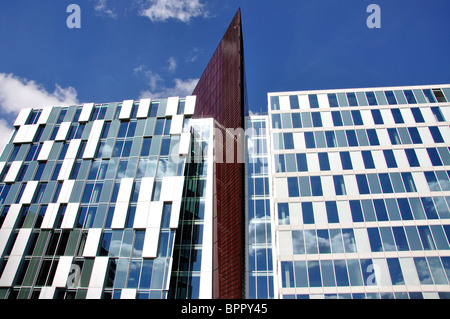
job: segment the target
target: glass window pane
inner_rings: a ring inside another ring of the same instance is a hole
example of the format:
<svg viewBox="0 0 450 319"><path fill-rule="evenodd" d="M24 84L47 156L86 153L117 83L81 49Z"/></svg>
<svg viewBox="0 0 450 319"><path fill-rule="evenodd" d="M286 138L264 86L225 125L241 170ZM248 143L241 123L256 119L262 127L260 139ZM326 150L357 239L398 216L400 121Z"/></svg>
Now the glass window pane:
<svg viewBox="0 0 450 319"><path fill-rule="evenodd" d="M383 251L383 249L381 239L378 230L378 228L367 228L371 249L372 252L378 252Z"/></svg>
<svg viewBox="0 0 450 319"><path fill-rule="evenodd" d="M336 94L332 93L328 93L328 98L330 106L331 107L337 107L339 106L338 103L337 99Z"/></svg>
<svg viewBox="0 0 450 319"><path fill-rule="evenodd" d="M311 109L312 108L317 108L319 107L317 95L315 94L311 94L309 95L308 95Z"/></svg>
<svg viewBox="0 0 450 319"><path fill-rule="evenodd" d="M291 110L292 109L299 109L299 103L298 96L296 95L290 95L289 97L290 103Z"/></svg>
<svg viewBox="0 0 450 319"><path fill-rule="evenodd" d="M359 200L350 200L350 205L353 222L364 222L364 220L361 205Z"/></svg>
<svg viewBox="0 0 450 319"><path fill-rule="evenodd" d="M337 147L337 143L336 138L334 131L326 131L325 133L327 145L327 147L331 148L332 147Z"/></svg>
<svg viewBox="0 0 450 319"><path fill-rule="evenodd" d="M385 251L396 251L396 247L392 233L391 228L389 227L382 227L378 230L380 230L381 237L383 242L383 246Z"/></svg>
<svg viewBox="0 0 450 319"><path fill-rule="evenodd" d="M319 261L309 261L307 262L308 268L308 274L310 285L310 287L321 287L322 285L320 269Z"/></svg>
<svg viewBox="0 0 450 319"><path fill-rule="evenodd" d="M398 258L387 258L387 262L391 278L392 284L395 285L403 285L405 284L402 272Z"/></svg>
<svg viewBox="0 0 450 319"><path fill-rule="evenodd" d="M419 278L421 284L433 284L433 282L429 268L426 259L423 257L416 257L415 256L414 261Z"/></svg>
<svg viewBox="0 0 450 319"><path fill-rule="evenodd" d="M289 197L297 197L299 196L298 181L297 177L289 177L287 178L288 182Z"/></svg>
<svg viewBox="0 0 450 319"><path fill-rule="evenodd" d="M347 260L348 268L348 272L350 279L351 286L362 286L363 284L363 280L362 280L360 264L358 259L349 259Z"/></svg>
<svg viewBox="0 0 450 319"><path fill-rule="evenodd" d="M306 154L300 153L298 154L296 154L297 164L297 169L299 172L304 171L308 171L307 161L306 156Z"/></svg>
<svg viewBox="0 0 450 319"><path fill-rule="evenodd" d="M314 224L314 218L313 207L311 202L302 202L302 209L303 223L306 224Z"/></svg>
<svg viewBox="0 0 450 319"><path fill-rule="evenodd" d="M307 271L306 266L306 261L294 261L295 273L295 286L298 287L308 287Z"/></svg>
<svg viewBox="0 0 450 319"><path fill-rule="evenodd" d="M327 201L326 203L326 207L328 222L331 223L339 223L338 213L337 208L336 202L334 201Z"/></svg>
<svg viewBox="0 0 450 319"><path fill-rule="evenodd" d="M404 251L409 250L409 248L406 237L403 227L398 226L400 227L392 227L393 232L397 248L400 251Z"/></svg>
<svg viewBox="0 0 450 319"><path fill-rule="evenodd" d="M337 286L349 286L349 281L346 263L345 260L334 260L334 268L336 275L336 282Z"/></svg>
<svg viewBox="0 0 450 319"><path fill-rule="evenodd" d="M333 178L335 189L336 195L346 195L346 190L344 180L342 175L334 175Z"/></svg>
<svg viewBox="0 0 450 319"><path fill-rule="evenodd" d="M384 122L381 113L379 109L372 109L371 111L373 119L375 124L384 124Z"/></svg>
<svg viewBox="0 0 450 319"><path fill-rule="evenodd" d="M302 230L294 230L290 233L292 233L293 251L294 254L305 254L305 248L304 235Z"/></svg>

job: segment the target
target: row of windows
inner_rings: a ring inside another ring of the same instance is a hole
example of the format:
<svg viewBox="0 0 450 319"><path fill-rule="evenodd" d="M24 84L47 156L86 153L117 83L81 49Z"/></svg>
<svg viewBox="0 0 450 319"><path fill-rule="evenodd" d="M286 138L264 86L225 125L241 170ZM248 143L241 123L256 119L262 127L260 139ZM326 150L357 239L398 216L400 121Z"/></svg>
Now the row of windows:
<svg viewBox="0 0 450 319"><path fill-rule="evenodd" d="M328 294L316 294L312 295L306 294L299 294L295 295L289 294L285 294L281 297L284 299L315 299L319 298L328 299L425 299L426 297L436 299L450 299L450 293L443 291L434 292L406 291L397 291L393 292L384 292L350 293Z"/></svg>
<svg viewBox="0 0 450 319"><path fill-rule="evenodd" d="M335 175L331 177L316 176L287 177L288 197L295 197L324 196L322 181L323 179L325 183L330 183L332 178L334 185L335 196L343 195L347 195L347 187L345 181L345 177L352 178L355 176L359 194L382 194L413 192L418 192L411 173L407 172L403 173L393 173L367 174L345 175ZM325 196L333 196L332 191L332 186L328 184L324 184L327 192Z"/></svg>
<svg viewBox="0 0 450 319"><path fill-rule="evenodd" d="M406 251L439 250L449 250L450 225L424 225L420 226L372 227L367 229L370 245L369 250L373 252ZM292 230L292 254L299 255L307 254L354 253L358 252L357 246L358 246L353 229L321 229L313 230Z"/></svg>
<svg viewBox="0 0 450 319"><path fill-rule="evenodd" d="M405 124L404 116L410 118L409 109L416 123L426 123L420 107L408 109L402 109L394 108L387 110L374 109L370 110L372 118L364 121L360 110L349 110L325 112L312 112L272 114L272 128L275 129L309 128L314 127L332 126L336 127L345 126L350 126L371 125L373 119L373 124L377 125L390 124ZM439 106L429 108L434 117L434 120L438 122L446 122ZM412 121L407 120L409 125Z"/></svg>
<svg viewBox="0 0 450 319"><path fill-rule="evenodd" d="M445 129L435 126L431 126L427 128L407 127L383 129L338 130L334 131L294 132L273 133L273 147L275 151L279 150L283 150L324 148L370 146L380 146L379 134L383 137L383 145L388 144L388 135L392 145L397 145L401 144L405 145L412 144L435 143L445 143L441 130Z"/></svg>
<svg viewBox="0 0 450 319"><path fill-rule="evenodd" d="M377 151L354 151L331 152L284 154L274 154L275 173L294 172L303 172L339 170L368 169L374 169L399 168L398 162L402 163L405 156L410 167L420 167L419 160L415 149L393 150L388 149ZM445 146L441 148L427 148L427 153L433 166L450 165L450 152ZM263 167L267 163L259 163ZM375 166L374 155L377 160ZM364 167L359 166L363 162Z"/></svg>
<svg viewBox="0 0 450 319"><path fill-rule="evenodd" d="M406 104L429 103L445 103L450 97L450 88L441 89L437 88L435 89L420 89L394 90L378 91L356 92L319 94L299 95L290 95L289 98L290 109L316 108L330 106L330 107L365 106ZM280 110L280 101L279 96L271 96L270 99L271 110Z"/></svg>
<svg viewBox="0 0 450 319"><path fill-rule="evenodd" d="M417 274L411 274L409 269L403 269L402 262L397 258L388 258L379 260L365 259L332 260L310 261L291 261L281 262L282 284L282 288L305 287L317 287L374 286L382 282L384 283L389 282L393 285L405 285L405 281L412 277L418 278L421 284L447 285L450 278L450 257L414 257L413 260ZM379 263L388 269L389 278L385 278L384 274L377 274L374 267L381 267L376 264Z"/></svg>
<svg viewBox="0 0 450 319"><path fill-rule="evenodd" d="M404 198L370 199L343 201L310 202L292 203L278 203L278 225L301 224L323 224L330 223L353 222L397 221L399 220L450 219L450 196L444 197L440 196L438 197Z"/></svg>

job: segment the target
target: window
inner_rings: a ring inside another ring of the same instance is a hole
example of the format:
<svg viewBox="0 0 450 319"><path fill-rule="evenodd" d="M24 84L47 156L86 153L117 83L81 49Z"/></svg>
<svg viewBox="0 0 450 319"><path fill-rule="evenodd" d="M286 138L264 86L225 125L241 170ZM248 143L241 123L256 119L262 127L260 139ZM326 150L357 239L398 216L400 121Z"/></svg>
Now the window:
<svg viewBox="0 0 450 319"><path fill-rule="evenodd" d="M419 144L423 143L418 130L416 127L409 127L408 129L411 139L414 144Z"/></svg>
<svg viewBox="0 0 450 319"><path fill-rule="evenodd" d="M287 179L288 183L288 187L289 197L299 197L298 178L296 177L288 177Z"/></svg>
<svg viewBox="0 0 450 319"><path fill-rule="evenodd" d="M346 191L343 175L334 175L333 178L336 195L346 195Z"/></svg>
<svg viewBox="0 0 450 319"><path fill-rule="evenodd" d="M372 109L371 111L373 119L375 124L384 124L384 122L381 113L379 109Z"/></svg>
<svg viewBox="0 0 450 319"><path fill-rule="evenodd" d="M401 143L401 141L397 131L395 128L389 128L387 129L390 140L392 145L400 145Z"/></svg>
<svg viewBox="0 0 450 319"><path fill-rule="evenodd" d="M342 164L342 166L344 170L349 170L353 169L352 162L351 163L350 153L348 152L340 152L340 156Z"/></svg>
<svg viewBox="0 0 450 319"><path fill-rule="evenodd" d="M306 224L314 224L314 218L312 202L302 202L302 209L303 223Z"/></svg>
<svg viewBox="0 0 450 319"><path fill-rule="evenodd" d="M275 165L276 173L281 173L286 171L285 165L285 161L284 156L283 154L276 154L275 157Z"/></svg>
<svg viewBox="0 0 450 319"><path fill-rule="evenodd" d="M296 154L297 160L297 170L300 172L307 172L308 170L308 164L306 158L306 154L298 153L300 154Z"/></svg>
<svg viewBox="0 0 450 319"><path fill-rule="evenodd" d="M372 146L376 146L380 145L377 134L375 129L368 129L367 132L368 137L370 145Z"/></svg>
<svg viewBox="0 0 450 319"><path fill-rule="evenodd" d="M352 106L358 106L358 104L355 93L351 92L347 93L347 98L349 102L349 105Z"/></svg>
<svg viewBox="0 0 450 319"><path fill-rule="evenodd" d="M413 90L404 90L404 93L406 98L408 102L408 104L417 104L417 102L412 91Z"/></svg>
<svg viewBox="0 0 450 319"><path fill-rule="evenodd" d="M393 191L392 186L389 177L390 176L386 173L382 173L384 174L379 174L379 176L383 192L384 193L393 193Z"/></svg>
<svg viewBox="0 0 450 319"><path fill-rule="evenodd" d="M373 169L375 168L374 161L372 156L371 151L361 151L364 163L366 169Z"/></svg>
<svg viewBox="0 0 450 319"><path fill-rule="evenodd" d="M370 106L378 105L377 101L376 100L374 92L366 92L366 96Z"/></svg>
<svg viewBox="0 0 450 319"><path fill-rule="evenodd" d="M366 175L362 174L357 174L356 177L357 182L360 195L361 194L369 194L369 188L367 180Z"/></svg>
<svg viewBox="0 0 450 319"><path fill-rule="evenodd" d="M358 146L358 142L355 131L353 130L347 130L346 133L347 138L348 142L348 144L350 147L354 146Z"/></svg>
<svg viewBox="0 0 450 319"><path fill-rule="evenodd" d="M286 225L290 224L289 217L289 207L288 203L278 203L278 217L279 225Z"/></svg>
<svg viewBox="0 0 450 319"><path fill-rule="evenodd" d="M441 166L443 165L441 160L439 156L436 148L427 148L427 150L428 154L433 166Z"/></svg>
<svg viewBox="0 0 450 319"><path fill-rule="evenodd" d="M305 140L306 148L315 148L315 143L314 136L313 132L305 132L304 137L305 135Z"/></svg>
<svg viewBox="0 0 450 319"><path fill-rule="evenodd" d="M336 138L334 131L326 131L325 134L327 146L328 147L332 148L333 147L337 147L337 143Z"/></svg>
<svg viewBox="0 0 450 319"><path fill-rule="evenodd" d="M442 91L440 90L442 89L433 89L432 91L438 102L445 102L443 103L447 102L444 96Z"/></svg>
<svg viewBox="0 0 450 319"><path fill-rule="evenodd" d="M436 103L436 101L435 97L430 89L424 89L423 92L429 103Z"/></svg>
<svg viewBox="0 0 450 319"><path fill-rule="evenodd" d="M293 133L283 133L284 141L284 148L287 149L294 149Z"/></svg>
<svg viewBox="0 0 450 319"><path fill-rule="evenodd" d="M310 104L310 108L317 108L319 107L317 95L315 94L310 94L309 96L308 94Z"/></svg>
<svg viewBox="0 0 450 319"><path fill-rule="evenodd" d="M395 123L399 124L403 124L404 122L403 118L399 109L397 108L393 109L391 109L391 112L393 116Z"/></svg>
<svg viewBox="0 0 450 319"><path fill-rule="evenodd" d="M414 149L405 149L405 152L410 166L413 167L419 167L420 165L416 154Z"/></svg>
<svg viewBox="0 0 450 319"><path fill-rule="evenodd" d="M342 118L341 117L341 113L338 111L332 111L331 113L334 126L343 126Z"/></svg>
<svg viewBox="0 0 450 319"><path fill-rule="evenodd" d="M352 110L351 112L353 119L354 125L364 125L363 122L361 114L359 110Z"/></svg>
<svg viewBox="0 0 450 319"><path fill-rule="evenodd" d="M319 163L321 172L322 171L329 171L330 169L330 165L327 153L318 153Z"/></svg>
<svg viewBox="0 0 450 319"><path fill-rule="evenodd" d="M337 210L337 205L335 201L327 201L326 204L327 218L329 223L339 223L338 211Z"/></svg>
<svg viewBox="0 0 450 319"><path fill-rule="evenodd" d="M417 123L424 123L425 121L422 114L420 110L420 108L416 107L415 108L411 108L411 111L416 122Z"/></svg>
<svg viewBox="0 0 450 319"><path fill-rule="evenodd" d="M431 107L431 110L436 120L436 121L440 122L444 122L445 120L445 119L440 109L440 107Z"/></svg>
<svg viewBox="0 0 450 319"><path fill-rule="evenodd" d="M289 97L291 109L299 109L299 103L298 96L296 95L290 95Z"/></svg>
<svg viewBox="0 0 450 319"><path fill-rule="evenodd" d="M318 112L313 112L312 114L311 112L313 126L316 127L321 127L323 126L320 113Z"/></svg>
<svg viewBox="0 0 450 319"><path fill-rule="evenodd" d="M315 196L323 196L323 194L321 180L320 176L311 176L311 181L312 195Z"/></svg>
<svg viewBox="0 0 450 319"><path fill-rule="evenodd" d="M392 150L383 150L384 155L388 168L396 168L398 167L395 159L394 154Z"/></svg>
<svg viewBox="0 0 450 319"><path fill-rule="evenodd" d="M385 91L386 98L387 98L389 106L390 105L396 105L397 103L397 102L394 95L393 91Z"/></svg>
<svg viewBox="0 0 450 319"><path fill-rule="evenodd" d="M293 128L302 128L301 118L300 113L292 113L291 115Z"/></svg>
<svg viewBox="0 0 450 319"><path fill-rule="evenodd" d="M331 93L328 94L328 98L330 106L331 107L337 107L339 106L338 103L336 95L337 94Z"/></svg>
<svg viewBox="0 0 450 319"><path fill-rule="evenodd" d="M280 129L282 128L281 123L281 115L279 114L272 114L272 128L275 129Z"/></svg>
<svg viewBox="0 0 450 319"><path fill-rule="evenodd" d="M271 109L274 110L280 110L280 106L279 97L277 96L272 96L270 97ZM156 117L156 114L155 115Z"/></svg>
<svg viewBox="0 0 450 319"><path fill-rule="evenodd" d="M350 200L350 205L352 217L353 222L364 222L364 220L361 205L359 200Z"/></svg>
<svg viewBox="0 0 450 319"><path fill-rule="evenodd" d="M444 143L444 140L442 136L438 127L436 126L430 126L429 129L435 143Z"/></svg>

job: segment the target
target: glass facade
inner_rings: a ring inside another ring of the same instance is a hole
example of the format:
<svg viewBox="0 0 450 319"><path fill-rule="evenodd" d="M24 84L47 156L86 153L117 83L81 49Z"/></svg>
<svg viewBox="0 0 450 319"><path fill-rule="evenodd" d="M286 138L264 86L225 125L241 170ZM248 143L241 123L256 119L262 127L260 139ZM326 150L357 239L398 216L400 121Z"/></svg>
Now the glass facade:
<svg viewBox="0 0 450 319"><path fill-rule="evenodd" d="M39 298L90 299L94 298L113 299L134 298L138 299L187 298L212 295L210 285L202 292L199 283L202 271L211 270L202 264L202 255L210 259L209 242L204 246L203 235L212 231L210 226L203 227L205 219L210 220L212 211L209 205L205 210L205 189L212 186L206 179L206 155L200 154L200 160L196 160L197 144L208 143L212 123L190 119L195 107L195 96L185 98L174 98L155 100L126 101L122 103L90 104L79 106L45 108L40 110L24 109L15 124L15 131L0 158L1 171L0 194L0 298L18 299ZM211 282L211 278L205 275L203 281Z"/></svg>
<svg viewBox="0 0 450 319"><path fill-rule="evenodd" d="M273 165L269 171L273 203L276 256L273 264L278 298L450 298L450 262L450 150L450 86L434 86L319 91L307 92L268 93L269 111L268 118L270 139L269 156Z"/></svg>

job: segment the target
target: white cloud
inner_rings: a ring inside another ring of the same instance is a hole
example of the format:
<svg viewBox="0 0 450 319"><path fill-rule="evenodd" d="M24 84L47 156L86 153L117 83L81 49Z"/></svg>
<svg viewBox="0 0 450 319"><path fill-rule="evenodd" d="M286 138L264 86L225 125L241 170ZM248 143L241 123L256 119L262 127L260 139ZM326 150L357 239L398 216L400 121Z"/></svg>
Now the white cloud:
<svg viewBox="0 0 450 319"><path fill-rule="evenodd" d="M97 0L97 2L94 8L97 13L105 15L108 17L113 18L117 18L117 15L112 9L108 8L107 3L108 0Z"/></svg>
<svg viewBox="0 0 450 319"><path fill-rule="evenodd" d="M167 62L168 62L169 65L167 69L169 70L167 71L173 72L175 71L177 67L177 63L174 57L170 57Z"/></svg>
<svg viewBox="0 0 450 319"><path fill-rule="evenodd" d="M146 78L149 89L140 92L140 98L165 98L173 96L177 96L182 97L186 96L191 95L197 84L199 79L190 79L184 80L177 78L173 79L174 87L169 87L164 84L164 80L159 74L152 71L142 65L134 69L135 76L142 74Z"/></svg>
<svg viewBox="0 0 450 319"><path fill-rule="evenodd" d="M21 78L12 74L0 73L0 114L8 117L15 118L21 109L27 107L32 107L36 108L48 106L75 105L79 103L77 97L77 92L73 87L63 88L56 83L54 93L49 93L42 85L38 84L34 81ZM0 149L2 149L6 143L13 128L4 118L0 118L0 128L1 132L7 132L0 139Z"/></svg>
<svg viewBox="0 0 450 319"><path fill-rule="evenodd" d="M169 19L176 19L181 21L187 23L189 22L191 18L198 17L207 17L208 15L204 5L198 0L147 0L145 7L142 8L140 14L147 17L154 22L163 21L163 22Z"/></svg>

